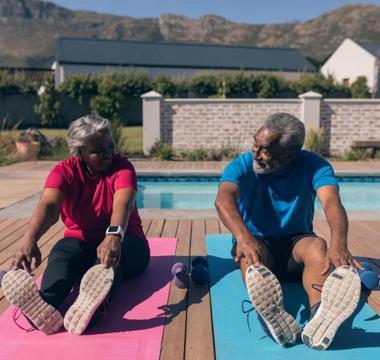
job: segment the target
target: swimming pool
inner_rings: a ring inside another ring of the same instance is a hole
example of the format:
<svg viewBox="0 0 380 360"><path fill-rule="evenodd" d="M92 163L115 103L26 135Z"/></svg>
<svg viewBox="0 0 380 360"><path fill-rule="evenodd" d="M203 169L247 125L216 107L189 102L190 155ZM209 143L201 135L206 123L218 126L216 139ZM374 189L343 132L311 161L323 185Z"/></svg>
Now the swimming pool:
<svg viewBox="0 0 380 360"><path fill-rule="evenodd" d="M214 209L214 203L217 191L218 183L218 178L214 177L191 177L175 178L153 177L141 178L139 184L138 198L137 198L139 208L183 209ZM380 177L343 177L339 178L340 190L343 204L347 210L380 211ZM316 209L321 209L321 206L317 200Z"/></svg>

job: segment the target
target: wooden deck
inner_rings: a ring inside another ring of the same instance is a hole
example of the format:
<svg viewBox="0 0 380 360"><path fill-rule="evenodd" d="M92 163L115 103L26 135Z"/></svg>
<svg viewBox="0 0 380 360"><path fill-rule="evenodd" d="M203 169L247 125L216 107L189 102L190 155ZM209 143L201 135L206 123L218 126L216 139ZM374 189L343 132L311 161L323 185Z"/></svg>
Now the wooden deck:
<svg viewBox="0 0 380 360"><path fill-rule="evenodd" d="M171 286L168 305L169 310L164 332L161 354L161 359L165 360L178 359L197 359L206 360L215 358L209 291L208 285L200 286L191 284L189 291ZM148 220L143 220L144 231L148 237L176 237L178 241L175 260L189 263L192 257L206 254L204 238L206 234L229 233L223 225L216 217L211 219L183 220L162 219ZM380 221L351 221L350 226L350 232L349 237L350 249L354 255L367 258L380 274ZM24 219L0 219L0 268L5 270L18 245L18 241L24 232L28 221ZM34 271L35 276L41 275L46 265L46 260L50 250L61 237L63 230L63 223L57 223L40 239L39 244L42 253L43 261L42 265ZM380 314L380 290L372 291L367 302ZM328 227L325 221L316 221L315 226L316 232L328 240L329 234ZM9 306L6 301L0 289L0 314Z"/></svg>

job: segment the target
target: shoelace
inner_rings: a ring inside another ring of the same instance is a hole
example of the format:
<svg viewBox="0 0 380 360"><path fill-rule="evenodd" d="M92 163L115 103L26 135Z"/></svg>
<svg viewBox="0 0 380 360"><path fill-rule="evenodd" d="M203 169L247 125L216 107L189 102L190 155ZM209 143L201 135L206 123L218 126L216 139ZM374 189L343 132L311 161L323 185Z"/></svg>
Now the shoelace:
<svg viewBox="0 0 380 360"><path fill-rule="evenodd" d="M251 331L251 329L249 321L249 316L252 311L256 309L255 308L254 305L253 307L251 301L247 300L243 300L241 303L242 312L247 315L246 317L247 325L250 333ZM248 304L252 307L249 309L245 309L244 304Z"/></svg>
<svg viewBox="0 0 380 360"><path fill-rule="evenodd" d="M317 284L312 284L312 288L317 291L321 292L322 290L323 285Z"/></svg>
<svg viewBox="0 0 380 360"><path fill-rule="evenodd" d="M23 315L22 311L20 309L16 308L14 308L12 314L12 319L15 324L21 329L29 333L30 332L37 330L35 329L37 328L32 325L29 329L23 327L23 326L18 323L18 321L21 315Z"/></svg>

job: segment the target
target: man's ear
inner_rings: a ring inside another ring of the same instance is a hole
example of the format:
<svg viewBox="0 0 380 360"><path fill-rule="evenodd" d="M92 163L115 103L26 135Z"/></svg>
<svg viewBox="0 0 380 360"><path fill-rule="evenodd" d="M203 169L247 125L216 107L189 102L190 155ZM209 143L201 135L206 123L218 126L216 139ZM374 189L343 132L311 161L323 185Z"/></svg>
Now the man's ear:
<svg viewBox="0 0 380 360"><path fill-rule="evenodd" d="M289 161L295 157L296 157L296 156L298 153L298 151L294 149L290 151L287 155L286 161Z"/></svg>

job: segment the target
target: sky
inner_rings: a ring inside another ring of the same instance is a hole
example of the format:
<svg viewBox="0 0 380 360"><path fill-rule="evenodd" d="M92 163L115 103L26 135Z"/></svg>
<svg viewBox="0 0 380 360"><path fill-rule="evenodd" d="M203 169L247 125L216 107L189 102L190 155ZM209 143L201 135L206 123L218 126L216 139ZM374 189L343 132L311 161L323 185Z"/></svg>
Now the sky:
<svg viewBox="0 0 380 360"><path fill-rule="evenodd" d="M105 13L130 16L138 18L151 17L158 17L162 14L167 13L182 15L193 18L198 18L206 14L214 14L222 16L232 21L255 24L260 23L279 23L293 21L303 21L308 20L349 3L361 3L372 4L380 6L380 0L353 1L335 0L109 0L105 1L95 0L53 0L52 2L70 9L79 10L90 10L98 12Z"/></svg>

